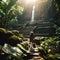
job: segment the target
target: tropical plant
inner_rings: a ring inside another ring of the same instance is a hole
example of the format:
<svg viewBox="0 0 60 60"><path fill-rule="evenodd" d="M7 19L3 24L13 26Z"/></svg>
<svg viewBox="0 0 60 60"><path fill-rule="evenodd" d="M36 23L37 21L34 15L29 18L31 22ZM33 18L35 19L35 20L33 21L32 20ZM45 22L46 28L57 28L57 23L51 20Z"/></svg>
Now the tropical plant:
<svg viewBox="0 0 60 60"><path fill-rule="evenodd" d="M21 14L23 10L20 6L18 6L16 2L18 1L16 0L11 0L13 1L9 0L5 0L7 1L5 3L4 0L1 0L0 3L0 27L2 27L6 28L9 22L13 19L13 20L16 19L16 11L17 11Z"/></svg>
<svg viewBox="0 0 60 60"><path fill-rule="evenodd" d="M59 47L59 44L60 40L59 42L60 38L57 36L53 36L55 37L52 37L45 39L46 40L42 42L39 49L40 51L40 53L45 59L50 60L48 59L56 60L56 57L57 59L60 53L59 50L60 45ZM57 55L58 55L58 56L57 57Z"/></svg>

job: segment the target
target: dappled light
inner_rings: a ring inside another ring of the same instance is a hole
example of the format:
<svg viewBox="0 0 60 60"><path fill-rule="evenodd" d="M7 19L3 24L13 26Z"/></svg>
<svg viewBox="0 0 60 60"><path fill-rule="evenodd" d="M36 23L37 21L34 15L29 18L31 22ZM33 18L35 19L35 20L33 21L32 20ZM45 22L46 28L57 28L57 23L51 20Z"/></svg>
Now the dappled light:
<svg viewBox="0 0 60 60"><path fill-rule="evenodd" d="M26 2L32 4L30 3L35 3L37 1L35 0L26 0Z"/></svg>
<svg viewBox="0 0 60 60"><path fill-rule="evenodd" d="M5 2L8 0L3 0Z"/></svg>
<svg viewBox="0 0 60 60"><path fill-rule="evenodd" d="M0 59L3 60L60 60L60 1L58 0L0 0Z"/></svg>

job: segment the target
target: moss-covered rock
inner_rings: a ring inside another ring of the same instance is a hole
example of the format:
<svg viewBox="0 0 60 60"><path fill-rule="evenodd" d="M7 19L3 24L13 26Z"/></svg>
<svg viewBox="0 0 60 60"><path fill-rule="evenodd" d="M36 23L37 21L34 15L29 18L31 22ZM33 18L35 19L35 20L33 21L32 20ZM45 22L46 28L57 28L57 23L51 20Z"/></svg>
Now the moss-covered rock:
<svg viewBox="0 0 60 60"><path fill-rule="evenodd" d="M0 45L4 45L4 44L6 41L6 32L7 32L4 28L0 28Z"/></svg>
<svg viewBox="0 0 60 60"><path fill-rule="evenodd" d="M25 41L20 44L27 50L29 49L29 42L27 41Z"/></svg>
<svg viewBox="0 0 60 60"><path fill-rule="evenodd" d="M12 30L12 31L17 37L19 35L19 31L17 30Z"/></svg>
<svg viewBox="0 0 60 60"><path fill-rule="evenodd" d="M2 33L6 33L6 29L2 28L0 28L0 32Z"/></svg>
<svg viewBox="0 0 60 60"><path fill-rule="evenodd" d="M48 60L56 60L56 56L51 54L48 54L47 57Z"/></svg>
<svg viewBox="0 0 60 60"><path fill-rule="evenodd" d="M20 33L18 30L12 30L12 31L14 34L15 35L23 39L23 35L21 34Z"/></svg>
<svg viewBox="0 0 60 60"><path fill-rule="evenodd" d="M17 46L17 43L18 45L21 41L22 43L22 39L16 36L16 35L12 35L14 36L9 37L7 41L7 43L11 45L12 46Z"/></svg>
<svg viewBox="0 0 60 60"><path fill-rule="evenodd" d="M6 38L8 38L14 35L12 32L13 31L7 31L6 36Z"/></svg>

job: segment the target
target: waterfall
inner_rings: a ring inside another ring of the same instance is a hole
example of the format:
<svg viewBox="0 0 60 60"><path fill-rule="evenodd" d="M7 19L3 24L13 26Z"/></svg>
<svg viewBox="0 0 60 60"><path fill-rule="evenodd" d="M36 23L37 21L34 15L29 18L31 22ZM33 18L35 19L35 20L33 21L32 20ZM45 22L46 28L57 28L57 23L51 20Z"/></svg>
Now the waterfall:
<svg viewBox="0 0 60 60"><path fill-rule="evenodd" d="M31 23L35 22L34 21L35 9L35 5L33 5L32 12Z"/></svg>

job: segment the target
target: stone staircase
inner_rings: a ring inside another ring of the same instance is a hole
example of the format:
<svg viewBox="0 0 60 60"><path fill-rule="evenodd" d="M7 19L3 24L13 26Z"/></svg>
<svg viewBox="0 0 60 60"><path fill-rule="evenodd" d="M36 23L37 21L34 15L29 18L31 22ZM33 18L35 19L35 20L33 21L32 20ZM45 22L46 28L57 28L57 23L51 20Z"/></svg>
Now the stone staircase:
<svg viewBox="0 0 60 60"><path fill-rule="evenodd" d="M29 37L31 31L33 31L36 36L50 36L54 34L55 34L55 28L53 28L53 24L54 25L51 21L47 20L35 20L34 23L30 24L29 22L24 28L20 29L21 30L21 34L22 32L25 37Z"/></svg>
<svg viewBox="0 0 60 60"><path fill-rule="evenodd" d="M39 54L38 46L37 48L36 46L34 49L34 47L30 50L33 50L31 52L32 58L28 60L44 60Z"/></svg>
<svg viewBox="0 0 60 60"><path fill-rule="evenodd" d="M26 26L26 27L22 29L21 34L22 32L25 37L29 37L31 31L33 31L36 26Z"/></svg>
<svg viewBox="0 0 60 60"><path fill-rule="evenodd" d="M36 20L31 24L29 20L28 23L23 27L18 27L20 26L16 27L17 30L21 30L20 31L24 36L25 37L29 37L30 36L30 32L33 31L36 36L51 36L55 34L56 33L56 29L54 28L53 27L54 24L53 24L51 20Z"/></svg>

